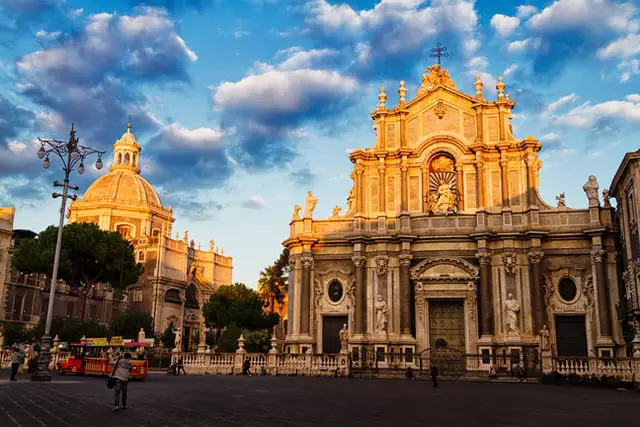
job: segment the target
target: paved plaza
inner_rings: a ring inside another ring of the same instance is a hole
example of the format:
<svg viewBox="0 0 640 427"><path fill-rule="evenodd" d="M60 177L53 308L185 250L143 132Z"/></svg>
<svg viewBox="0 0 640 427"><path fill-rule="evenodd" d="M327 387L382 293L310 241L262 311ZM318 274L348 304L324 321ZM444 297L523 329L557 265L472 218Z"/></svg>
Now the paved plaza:
<svg viewBox="0 0 640 427"><path fill-rule="evenodd" d="M400 380L285 377L195 376L171 377L161 374L152 374L144 382L131 382L129 388L129 410L111 413L112 391L107 389L103 378L87 377L54 377L54 382L47 384L32 383L25 379L16 383L7 382L7 371L0 372L0 427L53 426L220 426L383 426L403 427L478 426L621 426L636 416L639 393L575 387L558 387L534 384L523 384L442 382L440 388L434 390L429 382Z"/></svg>

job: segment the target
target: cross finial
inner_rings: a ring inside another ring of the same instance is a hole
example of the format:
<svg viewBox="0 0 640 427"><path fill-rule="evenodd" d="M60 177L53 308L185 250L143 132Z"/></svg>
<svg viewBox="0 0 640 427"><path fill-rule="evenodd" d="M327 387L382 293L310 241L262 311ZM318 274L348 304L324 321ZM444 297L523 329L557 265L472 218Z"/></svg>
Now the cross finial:
<svg viewBox="0 0 640 427"><path fill-rule="evenodd" d="M129 115L128 118L128 124L127 126L129 134L131 131L132 126L131 121L131 115Z"/></svg>
<svg viewBox="0 0 640 427"><path fill-rule="evenodd" d="M437 48L432 48L431 51L432 53L428 56L431 58L437 58L439 66L441 63L441 57L448 57L449 55L450 54L446 53L447 49L446 47L441 47L441 43L437 42L439 43L436 43Z"/></svg>

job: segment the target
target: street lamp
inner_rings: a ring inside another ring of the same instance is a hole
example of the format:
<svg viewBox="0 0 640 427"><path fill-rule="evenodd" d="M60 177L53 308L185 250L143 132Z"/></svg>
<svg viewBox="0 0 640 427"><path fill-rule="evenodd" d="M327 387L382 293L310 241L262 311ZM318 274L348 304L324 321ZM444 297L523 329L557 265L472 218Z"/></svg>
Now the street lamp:
<svg viewBox="0 0 640 427"><path fill-rule="evenodd" d="M68 142L38 138L41 146L37 153L38 159L43 160L43 168L48 169L50 165L49 155L54 153L62 160L64 175L64 183L54 181L54 186L63 188L62 193L54 192L51 197L55 198L62 197L61 203L60 216L51 282L46 321L44 334L41 339L41 349L36 372L31 379L38 381L51 381L51 374L49 370L50 358L50 349L52 342L50 334L52 321L59 264L66 205L66 199L77 200L77 194L68 194L68 189L79 191L79 186L69 184L69 176L75 168L80 175L84 172L84 160L90 155L97 154L96 169L100 170L103 166L101 158L105 151L101 151L78 144L79 140L75 135L74 125L72 124Z"/></svg>

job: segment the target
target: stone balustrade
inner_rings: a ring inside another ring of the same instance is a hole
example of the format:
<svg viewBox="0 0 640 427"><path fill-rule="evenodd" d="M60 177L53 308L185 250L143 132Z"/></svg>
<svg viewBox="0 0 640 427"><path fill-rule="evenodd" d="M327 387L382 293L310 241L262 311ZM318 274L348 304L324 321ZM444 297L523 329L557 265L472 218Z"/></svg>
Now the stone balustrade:
<svg viewBox="0 0 640 427"><path fill-rule="evenodd" d="M4 351L0 353L0 369L7 369L11 367L11 358L12 356L11 352ZM51 353L51 361L49 366L52 371L58 362L65 360L69 355L69 353L63 353ZM25 358L25 367L27 362Z"/></svg>
<svg viewBox="0 0 640 427"><path fill-rule="evenodd" d="M552 366L552 371L563 375L570 375L589 376L594 375L599 377L604 376L616 377L626 381L636 381L640 380L640 358L554 358Z"/></svg>

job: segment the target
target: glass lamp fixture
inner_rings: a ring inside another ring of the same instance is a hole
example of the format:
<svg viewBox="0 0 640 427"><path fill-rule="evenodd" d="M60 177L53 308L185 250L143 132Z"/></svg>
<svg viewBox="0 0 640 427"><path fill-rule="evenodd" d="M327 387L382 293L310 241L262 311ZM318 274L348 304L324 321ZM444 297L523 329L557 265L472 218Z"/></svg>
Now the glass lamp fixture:
<svg viewBox="0 0 640 427"><path fill-rule="evenodd" d="M43 167L46 169L48 169L50 165L50 161L48 157L48 156L46 157L45 158L43 162Z"/></svg>
<svg viewBox="0 0 640 427"><path fill-rule="evenodd" d="M81 162L79 165L77 170L80 175L82 175L84 173L85 169L84 164Z"/></svg>
<svg viewBox="0 0 640 427"><path fill-rule="evenodd" d="M37 155L38 159L42 160L45 156L46 154L45 150L43 146L40 146L42 147L38 150Z"/></svg>
<svg viewBox="0 0 640 427"><path fill-rule="evenodd" d="M103 166L103 164L101 158L102 157L98 157L97 162L96 160L95 166L97 170L101 170Z"/></svg>
<svg viewBox="0 0 640 427"><path fill-rule="evenodd" d="M79 158L80 154L77 150L78 149L74 149L71 153L71 157L73 160L77 160Z"/></svg>

